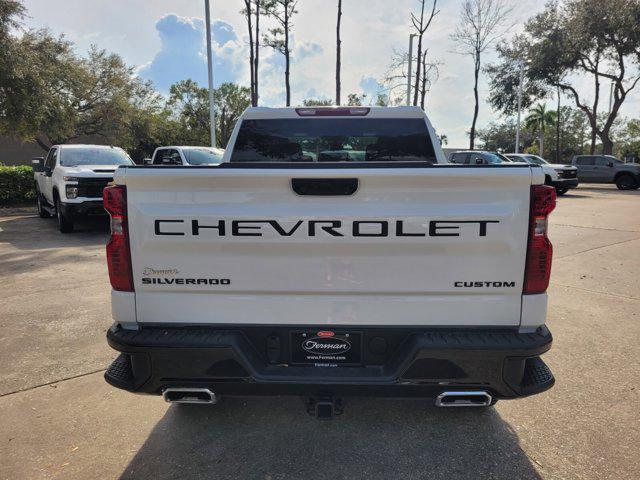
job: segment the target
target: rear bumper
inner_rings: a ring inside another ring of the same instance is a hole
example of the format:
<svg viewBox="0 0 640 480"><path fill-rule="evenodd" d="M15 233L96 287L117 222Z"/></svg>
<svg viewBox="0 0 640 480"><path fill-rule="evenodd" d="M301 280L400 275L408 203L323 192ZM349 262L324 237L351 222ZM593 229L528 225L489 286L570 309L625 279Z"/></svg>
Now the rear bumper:
<svg viewBox="0 0 640 480"><path fill-rule="evenodd" d="M134 331L115 326L107 332L108 345L122 353L105 372L105 380L115 387L140 393L161 394L164 389L177 387L208 388L217 394L234 396L253 395L317 395L329 393L339 396L412 397L434 398L444 391L478 389L487 391L495 398L515 398L539 393L553 387L554 377L539 356L551 348L552 336L545 326L532 333L519 333L513 330L458 329L454 330L379 328L358 328L363 334L363 366L336 367L292 366L285 360L289 357L288 335L291 328L275 327L253 327L231 328L196 327L173 328L147 327ZM372 338L385 338L387 347L384 353L369 351ZM266 340L278 338L278 342Z"/></svg>
<svg viewBox="0 0 640 480"><path fill-rule="evenodd" d="M579 182L577 178L574 178L570 179L560 179L551 183L556 188L576 188L579 184Z"/></svg>
<svg viewBox="0 0 640 480"><path fill-rule="evenodd" d="M72 219L98 215L98 216L107 215L107 213L104 209L102 200L90 200L76 203L67 203L61 202L60 205L63 215Z"/></svg>

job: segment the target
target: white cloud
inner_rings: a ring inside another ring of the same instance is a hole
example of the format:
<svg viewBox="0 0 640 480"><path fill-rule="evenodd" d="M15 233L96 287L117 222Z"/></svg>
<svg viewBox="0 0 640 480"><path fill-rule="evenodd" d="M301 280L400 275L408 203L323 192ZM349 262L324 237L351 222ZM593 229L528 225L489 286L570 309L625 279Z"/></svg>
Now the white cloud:
<svg viewBox="0 0 640 480"><path fill-rule="evenodd" d="M153 60L138 71L139 75L152 80L161 91L166 92L173 83L180 80L191 78L203 85L207 85L205 25L203 21L197 18L182 17L175 14L166 14L155 25L161 41L160 50L155 56ZM212 41L214 64L214 85L218 87L221 83L238 81L242 76L246 64L240 60L244 57L244 50L231 24L215 19L212 23Z"/></svg>
<svg viewBox="0 0 640 480"><path fill-rule="evenodd" d="M164 63L164 82L176 81L191 76L206 85L206 65L204 58L203 21L203 1L189 0L24 0L33 26L49 25L55 33L64 33L76 43L79 51L85 51L92 43L122 55L128 63L141 66L139 71L148 72ZM406 51L410 24L409 12L418 8L418 0L348 0L343 3L342 32L342 96L363 92L362 79L382 80L389 64L393 50ZM427 97L426 110L438 132L447 134L452 147L465 147L468 143L466 132L470 126L473 109L473 79L471 58L452 53L454 46L448 37L457 23L460 1L442 0L437 4L441 11L424 39L432 57L441 61L440 78ZM305 0L298 3L298 13L293 20L293 61L291 67L292 96L294 105L309 97L333 98L335 94L335 28L337 0ZM213 0L215 51L217 62L214 74L217 84L223 79L232 79L248 86L248 39L246 23L240 12L244 5L242 0ZM261 103L267 105L282 105L284 101L283 56L266 48L261 48L260 85ZM513 0L515 25L512 32L520 30L522 21L543 8L544 0ZM482 127L499 117L486 103L488 80L484 74L480 85L481 105L478 125ZM163 37L155 25L174 12L175 27L182 32L183 38ZM640 110L640 88L626 100L622 115L633 116ZM263 17L260 28L264 32L274 24ZM495 54L489 52L483 58L484 65L495 59ZM604 92L603 110L608 106L608 92Z"/></svg>

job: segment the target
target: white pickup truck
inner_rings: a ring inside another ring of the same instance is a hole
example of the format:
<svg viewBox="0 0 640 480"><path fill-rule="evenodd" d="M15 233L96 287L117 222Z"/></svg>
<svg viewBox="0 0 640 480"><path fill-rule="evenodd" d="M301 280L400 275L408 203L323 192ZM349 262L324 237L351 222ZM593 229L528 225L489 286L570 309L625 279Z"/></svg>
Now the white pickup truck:
<svg viewBox="0 0 640 480"><path fill-rule="evenodd" d="M63 233L73 232L75 221L91 216L99 215L107 216L102 204L102 195L104 187L112 181L114 172L119 165L134 165L134 163L125 151L118 147L99 145L53 145L45 157L38 157L31 159L34 172L34 184L38 214L41 218L56 217L59 231Z"/></svg>
<svg viewBox="0 0 640 480"><path fill-rule="evenodd" d="M555 379L539 356L551 348L552 337L545 325L552 247L547 236L547 217L555 206L555 189L544 185L542 168L525 164L455 165L447 163L428 119L420 108L338 108L249 108L238 121L219 167L121 167L115 172L115 185L104 189L104 203L111 216L112 233L107 248L114 324L107 334L109 345L121 353L104 375L110 384L129 391L163 395L168 402L214 403L219 396L293 394L307 397L309 412L323 418L341 412L341 398L351 396L421 397L442 407L489 406L497 400L533 395L551 388Z"/></svg>

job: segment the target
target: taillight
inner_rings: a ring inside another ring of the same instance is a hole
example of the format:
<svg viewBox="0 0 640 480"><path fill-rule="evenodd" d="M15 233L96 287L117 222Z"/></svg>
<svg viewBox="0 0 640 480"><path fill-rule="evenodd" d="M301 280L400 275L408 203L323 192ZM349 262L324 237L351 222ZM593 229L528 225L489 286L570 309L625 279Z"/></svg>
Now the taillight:
<svg viewBox="0 0 640 480"><path fill-rule="evenodd" d="M531 198L529 224L529 230L523 294L538 294L546 291L549 283L552 259L552 245L547 236L548 222L548 216L554 209L556 205L556 191L552 186L534 185L531 189Z"/></svg>
<svg viewBox="0 0 640 480"><path fill-rule="evenodd" d="M128 232L126 186L117 185L104 188L103 193L103 200L104 208L110 214L111 235L106 247L108 269L111 284L114 290L133 292L134 290Z"/></svg>

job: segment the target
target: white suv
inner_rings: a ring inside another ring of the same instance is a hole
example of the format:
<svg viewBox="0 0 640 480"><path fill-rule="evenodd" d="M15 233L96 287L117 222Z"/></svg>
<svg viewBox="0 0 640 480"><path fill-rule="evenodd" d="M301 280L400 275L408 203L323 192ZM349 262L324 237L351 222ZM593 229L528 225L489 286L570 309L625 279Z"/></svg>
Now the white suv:
<svg viewBox="0 0 640 480"><path fill-rule="evenodd" d="M37 157L32 160L38 212L41 218L47 218L54 215L57 217L59 230L63 233L72 232L77 219L91 215L107 215L103 208L102 193L105 186L113 180L114 171L121 165L134 165L134 163L125 151L118 147L94 145L55 145L49 151L46 157Z"/></svg>

